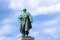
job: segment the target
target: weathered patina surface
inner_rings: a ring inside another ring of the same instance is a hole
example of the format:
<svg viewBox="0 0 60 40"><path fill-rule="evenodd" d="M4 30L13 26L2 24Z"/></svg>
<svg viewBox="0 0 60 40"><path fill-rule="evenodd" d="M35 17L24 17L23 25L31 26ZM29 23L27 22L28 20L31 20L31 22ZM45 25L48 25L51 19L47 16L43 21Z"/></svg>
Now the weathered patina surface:
<svg viewBox="0 0 60 40"><path fill-rule="evenodd" d="M29 32L29 31L32 27L31 22L32 24L32 15L31 17L30 13L26 12L26 9L23 9L23 12L21 13L19 17L20 21L20 31L22 34L22 36L26 36L24 35L28 36Z"/></svg>

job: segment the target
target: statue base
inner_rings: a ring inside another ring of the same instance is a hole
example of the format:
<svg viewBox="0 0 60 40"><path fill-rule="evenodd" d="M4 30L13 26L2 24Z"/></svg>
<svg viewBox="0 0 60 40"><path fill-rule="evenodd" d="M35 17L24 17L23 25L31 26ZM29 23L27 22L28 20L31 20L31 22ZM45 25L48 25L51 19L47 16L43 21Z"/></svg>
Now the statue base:
<svg viewBox="0 0 60 40"><path fill-rule="evenodd" d="M25 37L20 37L16 40L34 40L34 37L27 36Z"/></svg>

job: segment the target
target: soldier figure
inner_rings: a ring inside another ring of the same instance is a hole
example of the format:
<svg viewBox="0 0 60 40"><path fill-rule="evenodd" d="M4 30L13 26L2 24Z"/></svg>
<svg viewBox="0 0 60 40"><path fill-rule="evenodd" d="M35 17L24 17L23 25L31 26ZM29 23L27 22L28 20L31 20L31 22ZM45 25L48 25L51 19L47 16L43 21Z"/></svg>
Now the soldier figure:
<svg viewBox="0 0 60 40"><path fill-rule="evenodd" d="M30 13L26 12L28 10L24 9L23 10L23 11L20 15L19 17L20 21L20 31L22 35L22 37L27 36L28 36L29 32L29 31L32 27L31 22L32 24L32 15L31 17Z"/></svg>

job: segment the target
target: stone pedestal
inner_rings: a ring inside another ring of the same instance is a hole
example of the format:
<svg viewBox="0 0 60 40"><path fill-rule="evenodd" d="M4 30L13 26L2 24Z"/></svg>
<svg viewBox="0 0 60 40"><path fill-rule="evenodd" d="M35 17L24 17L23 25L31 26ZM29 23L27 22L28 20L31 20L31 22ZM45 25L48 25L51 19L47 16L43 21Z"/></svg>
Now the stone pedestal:
<svg viewBox="0 0 60 40"><path fill-rule="evenodd" d="M33 37L27 36L29 37L20 37L16 40L34 40L34 37Z"/></svg>

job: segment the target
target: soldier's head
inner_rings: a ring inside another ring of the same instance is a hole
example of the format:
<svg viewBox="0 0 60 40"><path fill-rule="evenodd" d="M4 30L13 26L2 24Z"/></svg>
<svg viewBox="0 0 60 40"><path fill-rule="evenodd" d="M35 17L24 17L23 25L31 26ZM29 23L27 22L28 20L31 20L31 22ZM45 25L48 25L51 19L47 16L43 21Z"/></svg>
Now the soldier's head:
<svg viewBox="0 0 60 40"><path fill-rule="evenodd" d="M28 10L24 9L23 8L23 12L26 12Z"/></svg>

